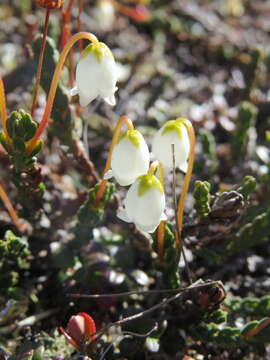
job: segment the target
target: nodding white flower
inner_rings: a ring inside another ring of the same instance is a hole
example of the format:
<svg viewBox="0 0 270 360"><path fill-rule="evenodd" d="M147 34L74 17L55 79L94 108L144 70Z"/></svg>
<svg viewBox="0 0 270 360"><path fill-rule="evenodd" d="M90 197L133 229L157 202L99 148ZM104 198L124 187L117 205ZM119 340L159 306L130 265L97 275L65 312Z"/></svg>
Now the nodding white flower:
<svg viewBox="0 0 270 360"><path fill-rule="evenodd" d="M93 14L99 28L104 31L107 31L111 29L115 20L115 9L111 1L109 0L99 0L96 7L94 9L94 14Z"/></svg>
<svg viewBox="0 0 270 360"><path fill-rule="evenodd" d="M148 171L150 158L148 147L141 133L137 130L127 130L126 132L119 136L118 142L113 149L111 163L111 169L103 177L107 179L114 177L120 185L124 186L132 184L140 175L144 174Z"/></svg>
<svg viewBox="0 0 270 360"><path fill-rule="evenodd" d="M164 214L165 206L165 196L162 184L160 182L153 174L147 174L139 177L128 190L124 203L125 209L118 212L117 216L123 221L135 223L138 229L147 232L154 232L162 220L166 220L166 215Z"/></svg>
<svg viewBox="0 0 270 360"><path fill-rule="evenodd" d="M94 40L91 44L86 47L82 53L76 69L76 86L71 91L71 96L79 94L80 106L87 106L92 101L99 96L103 97L106 102L113 106L116 103L114 94L116 90L117 72L116 64L112 53L108 47L104 43Z"/></svg>
<svg viewBox="0 0 270 360"><path fill-rule="evenodd" d="M184 124L183 119L177 119L166 122L156 134L153 141L152 147L152 151L155 157L159 160L166 170L173 170L173 163L172 144L176 145L175 146L175 167L180 169L184 172L188 171L187 170L187 162L189 154L190 148L190 143L189 139L188 132Z"/></svg>

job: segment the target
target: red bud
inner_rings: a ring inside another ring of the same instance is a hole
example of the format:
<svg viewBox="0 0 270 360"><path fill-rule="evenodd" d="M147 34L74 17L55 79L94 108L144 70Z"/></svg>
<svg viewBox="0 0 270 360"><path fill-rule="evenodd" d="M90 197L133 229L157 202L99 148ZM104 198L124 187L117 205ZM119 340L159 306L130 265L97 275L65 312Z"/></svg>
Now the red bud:
<svg viewBox="0 0 270 360"><path fill-rule="evenodd" d="M150 17L150 13L148 9L145 6L141 5L137 5L133 8L129 7L121 8L122 13L134 20L134 21L141 22L147 21Z"/></svg>
<svg viewBox="0 0 270 360"><path fill-rule="evenodd" d="M36 3L41 6L47 9L55 9L60 8L63 4L64 0L36 0Z"/></svg>
<svg viewBox="0 0 270 360"><path fill-rule="evenodd" d="M78 348L82 347L94 341L95 337L92 335L96 333L96 328L94 320L86 313L82 312L75 315L73 315L70 319L68 323L67 329L65 331L61 326L60 330L64 335L69 342L74 346Z"/></svg>

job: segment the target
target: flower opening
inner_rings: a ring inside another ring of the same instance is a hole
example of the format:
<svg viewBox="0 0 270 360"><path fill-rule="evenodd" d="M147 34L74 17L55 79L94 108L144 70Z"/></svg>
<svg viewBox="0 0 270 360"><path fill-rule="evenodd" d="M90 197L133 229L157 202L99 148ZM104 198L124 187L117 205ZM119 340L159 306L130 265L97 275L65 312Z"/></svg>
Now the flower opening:
<svg viewBox="0 0 270 360"><path fill-rule="evenodd" d="M164 212L165 208L165 196L162 185L158 179L153 174L147 174L140 177L132 184L127 193L124 203L124 210L118 212L118 217L122 220L128 222L134 222L140 231L150 232L148 233L154 232L161 221L166 220L166 216Z"/></svg>

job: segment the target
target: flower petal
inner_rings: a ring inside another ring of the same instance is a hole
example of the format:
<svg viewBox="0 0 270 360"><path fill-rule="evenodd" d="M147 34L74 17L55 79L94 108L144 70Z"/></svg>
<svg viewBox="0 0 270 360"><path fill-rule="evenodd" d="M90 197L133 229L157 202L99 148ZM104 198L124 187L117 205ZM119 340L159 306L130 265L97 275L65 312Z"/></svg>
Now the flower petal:
<svg viewBox="0 0 270 360"><path fill-rule="evenodd" d="M94 93L90 95L86 96L82 93L78 93L80 94L79 97L79 101L81 106L84 107L91 103L97 96L97 95L98 94Z"/></svg>
<svg viewBox="0 0 270 360"><path fill-rule="evenodd" d="M184 162L186 163L183 163L183 165L179 167L181 171L182 170L185 174L187 172L188 166L188 162Z"/></svg>
<svg viewBox="0 0 270 360"><path fill-rule="evenodd" d="M116 101L115 96L113 93L112 95L108 97L104 97L104 101L108 103L109 105L114 106L116 105Z"/></svg>
<svg viewBox="0 0 270 360"><path fill-rule="evenodd" d="M117 216L120 220L130 223L131 222L132 222L128 216L126 210L124 209L120 209L119 211L118 209Z"/></svg>
<svg viewBox="0 0 270 360"><path fill-rule="evenodd" d="M80 59L76 69L76 84L78 88L80 102L81 106L86 106L99 95L100 70L100 66L95 56L91 53L86 56Z"/></svg>
<svg viewBox="0 0 270 360"><path fill-rule="evenodd" d="M78 87L76 86L74 87L70 90L70 96L72 97L78 94L79 92Z"/></svg>
<svg viewBox="0 0 270 360"><path fill-rule="evenodd" d="M159 224L162 219L164 219L165 200L165 196L163 192L162 193L156 188L151 188L142 195L138 195L138 190L140 182L139 178L129 189L126 196L124 202L127 215L130 220L135 223L138 228L143 231L149 232L153 232Z"/></svg>
<svg viewBox="0 0 270 360"><path fill-rule="evenodd" d="M114 175L113 176L113 172L111 169L109 170L104 174L103 179L107 179L105 180L111 179Z"/></svg>
<svg viewBox="0 0 270 360"><path fill-rule="evenodd" d="M137 131L135 130L139 145L134 144L128 137L123 137L119 142L114 148L112 154L112 158L111 165L113 172L113 174L119 184L123 186L126 186L134 183L137 177L146 173L149 167L149 152L148 147L142 135Z"/></svg>
<svg viewBox="0 0 270 360"><path fill-rule="evenodd" d="M190 147L189 139L187 130L183 124L181 127L181 137L179 137L179 132L175 131L164 132L164 129L166 129L167 122L156 134L154 138L153 143L152 150L155 156L163 165L167 169L172 170L173 166L172 144L176 145L175 146L175 161L176 167L181 169L182 171L186 172L186 165L189 153ZM170 122L174 121L169 121Z"/></svg>
<svg viewBox="0 0 270 360"><path fill-rule="evenodd" d="M166 214L164 212L161 216L161 220L160 218L161 221L166 221L168 219Z"/></svg>

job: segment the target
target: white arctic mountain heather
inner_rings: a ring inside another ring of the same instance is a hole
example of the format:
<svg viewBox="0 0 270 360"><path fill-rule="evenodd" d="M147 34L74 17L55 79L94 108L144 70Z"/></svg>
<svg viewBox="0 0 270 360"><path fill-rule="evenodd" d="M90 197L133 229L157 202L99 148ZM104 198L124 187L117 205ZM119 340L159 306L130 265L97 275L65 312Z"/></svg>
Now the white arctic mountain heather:
<svg viewBox="0 0 270 360"><path fill-rule="evenodd" d="M88 45L83 52L76 68L76 86L71 91L71 96L79 94L80 106L86 106L97 97L100 96L108 103L113 106L116 103L114 94L117 89L116 85L117 79L117 70L114 58L109 48L103 43L97 40Z"/></svg>
<svg viewBox="0 0 270 360"><path fill-rule="evenodd" d="M152 147L152 151L156 159L160 161L166 170L169 171L173 169L172 144L174 144L175 154L175 166L185 172L187 171L187 162L189 154L190 148L190 143L187 129L186 128L181 119L167 121L156 134L153 141Z"/></svg>
<svg viewBox="0 0 270 360"><path fill-rule="evenodd" d="M140 177L132 184L127 193L124 203L124 210L118 212L118 217L122 220L128 222L133 222L139 230L150 233L155 231L161 221L166 220L166 216L164 212L165 208L165 196L162 185L154 175L148 175L148 174Z"/></svg>
<svg viewBox="0 0 270 360"><path fill-rule="evenodd" d="M114 176L116 180L120 185L125 186L132 184L139 176L147 173L149 166L150 157L148 147L143 137L138 130L129 130L120 137L118 142L115 146L112 153L111 168L105 175L104 178L108 179Z"/></svg>

